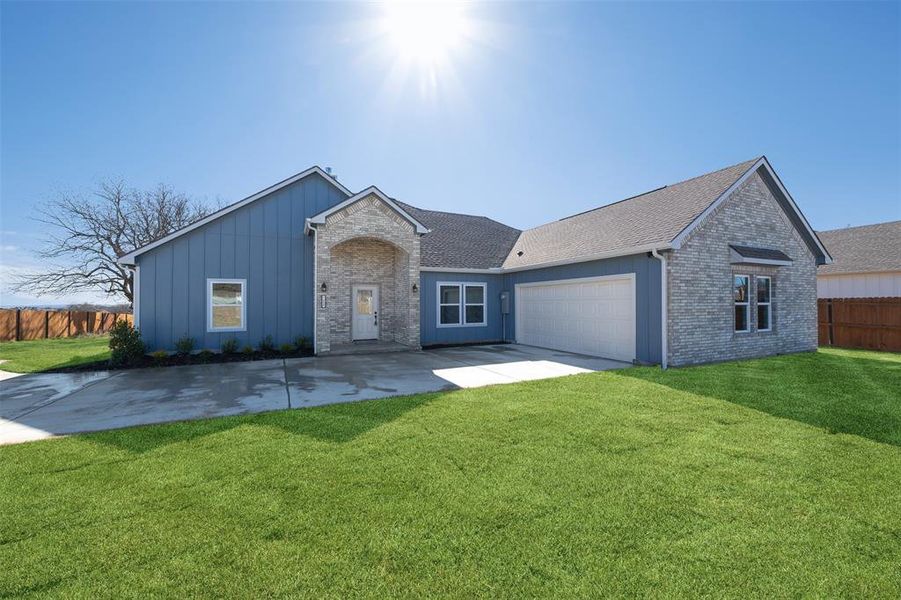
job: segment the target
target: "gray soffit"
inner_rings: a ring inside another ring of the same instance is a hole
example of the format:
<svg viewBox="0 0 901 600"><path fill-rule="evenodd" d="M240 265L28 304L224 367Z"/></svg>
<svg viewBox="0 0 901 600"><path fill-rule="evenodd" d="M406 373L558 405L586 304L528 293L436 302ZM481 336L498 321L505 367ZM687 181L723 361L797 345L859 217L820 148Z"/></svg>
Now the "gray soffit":
<svg viewBox="0 0 901 600"><path fill-rule="evenodd" d="M901 220L890 222L818 232L818 236L826 246L835 261L830 265L823 265L818 268L818 274L824 275L875 272L884 272L901 271Z"/></svg>

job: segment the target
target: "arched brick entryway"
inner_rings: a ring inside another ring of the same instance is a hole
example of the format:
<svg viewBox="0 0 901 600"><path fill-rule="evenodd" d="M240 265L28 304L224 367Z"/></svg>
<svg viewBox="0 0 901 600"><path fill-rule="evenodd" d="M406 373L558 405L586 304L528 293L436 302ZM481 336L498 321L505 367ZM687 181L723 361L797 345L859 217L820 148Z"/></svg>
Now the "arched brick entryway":
<svg viewBox="0 0 901 600"><path fill-rule="evenodd" d="M355 286L373 286L377 288L379 300L378 341L393 342L419 349L419 291L413 287L419 283L419 236L411 224L373 195L365 198L328 217L325 223L316 227L316 351L321 354L353 342L353 295Z"/></svg>

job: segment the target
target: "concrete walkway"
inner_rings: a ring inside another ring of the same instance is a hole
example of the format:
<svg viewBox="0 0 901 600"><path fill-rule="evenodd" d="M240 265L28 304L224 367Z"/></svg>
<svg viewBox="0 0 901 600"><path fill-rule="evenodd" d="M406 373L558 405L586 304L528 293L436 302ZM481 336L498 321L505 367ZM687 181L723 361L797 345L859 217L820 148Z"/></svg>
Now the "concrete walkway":
<svg viewBox="0 0 901 600"><path fill-rule="evenodd" d="M403 395L548 378L586 372L628 367L627 363L513 344L448 348L418 352L334 356L130 370L52 374L27 374L0 380L0 444L16 443L78 432L96 431L137 425L298 408Z"/></svg>

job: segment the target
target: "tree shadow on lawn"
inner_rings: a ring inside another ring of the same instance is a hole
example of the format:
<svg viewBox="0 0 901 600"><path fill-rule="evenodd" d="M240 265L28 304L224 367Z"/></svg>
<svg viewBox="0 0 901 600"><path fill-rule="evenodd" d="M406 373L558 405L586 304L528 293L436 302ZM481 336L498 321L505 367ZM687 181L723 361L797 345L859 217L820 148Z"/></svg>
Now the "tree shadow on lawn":
<svg viewBox="0 0 901 600"><path fill-rule="evenodd" d="M394 421L408 413L441 397L445 392L367 400L298 409L287 409L264 413L141 426L84 434L80 436L87 441L96 442L137 453L142 453L175 443L187 442L247 425L277 428L292 434L305 436L321 441L340 444L350 441L381 426Z"/></svg>
<svg viewBox="0 0 901 600"><path fill-rule="evenodd" d="M887 353L884 359L874 358L874 353L820 351L694 367L678 368L665 371L653 368L622 370L620 374L669 387L673 389L718 399L825 429L832 433L844 433L858 435L878 442L901 446L901 355Z"/></svg>

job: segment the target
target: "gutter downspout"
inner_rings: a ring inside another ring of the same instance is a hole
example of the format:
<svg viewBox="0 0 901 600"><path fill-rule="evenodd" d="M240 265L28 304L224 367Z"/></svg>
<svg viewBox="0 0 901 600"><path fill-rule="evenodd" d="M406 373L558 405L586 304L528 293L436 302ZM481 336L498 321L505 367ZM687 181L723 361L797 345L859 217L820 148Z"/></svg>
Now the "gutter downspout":
<svg viewBox="0 0 901 600"><path fill-rule="evenodd" d="M661 271L660 275L661 295L661 368L665 370L668 368L667 360L668 346L667 340L668 336L667 309L668 300L667 277L667 265L665 256L658 253L658 249L654 248L651 252L652 256L660 261Z"/></svg>
<svg viewBox="0 0 901 600"><path fill-rule="evenodd" d="M312 288L313 302L312 308L313 310L313 336L312 345L314 355L317 355L317 343L318 299L318 292L317 288L318 280L318 237L316 228L311 226L308 218L306 225L313 236L314 252L314 261L313 284Z"/></svg>

